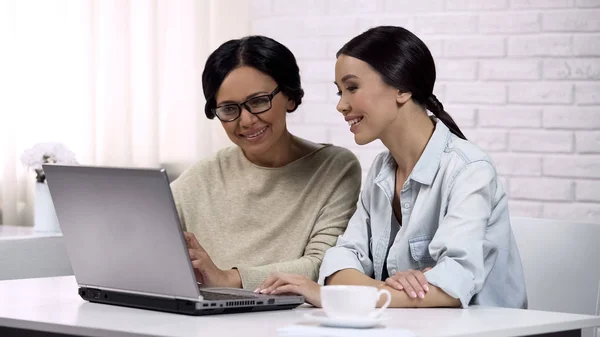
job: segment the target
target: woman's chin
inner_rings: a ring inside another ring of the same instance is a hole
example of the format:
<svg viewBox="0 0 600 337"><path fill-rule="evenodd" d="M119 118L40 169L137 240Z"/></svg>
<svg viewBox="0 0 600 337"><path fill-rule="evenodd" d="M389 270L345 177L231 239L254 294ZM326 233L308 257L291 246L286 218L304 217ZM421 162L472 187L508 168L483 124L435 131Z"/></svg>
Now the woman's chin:
<svg viewBox="0 0 600 337"><path fill-rule="evenodd" d="M376 139L362 133L358 133L354 135L356 145L366 145L370 143Z"/></svg>
<svg viewBox="0 0 600 337"><path fill-rule="evenodd" d="M247 157L254 157L252 158L260 157L264 156L265 151L261 146L255 145L251 146L247 146L245 143L244 146L240 146Z"/></svg>

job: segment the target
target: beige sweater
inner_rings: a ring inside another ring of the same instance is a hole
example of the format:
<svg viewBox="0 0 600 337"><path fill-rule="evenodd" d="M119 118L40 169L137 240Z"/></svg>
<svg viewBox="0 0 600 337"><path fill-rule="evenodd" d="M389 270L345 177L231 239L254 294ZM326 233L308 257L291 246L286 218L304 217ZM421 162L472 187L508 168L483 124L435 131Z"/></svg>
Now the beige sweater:
<svg viewBox="0 0 600 337"><path fill-rule="evenodd" d="M283 167L269 168L256 166L246 158L240 148L236 146L223 149L212 158L201 161L184 172L171 186L173 194L184 229L194 233L216 265L223 270L235 267L239 270L244 288L254 290L273 271L302 274L316 282L321 261L326 250L335 245L338 236L342 234L355 210L361 184L361 168L355 155L347 149L330 145L325 146Z"/></svg>

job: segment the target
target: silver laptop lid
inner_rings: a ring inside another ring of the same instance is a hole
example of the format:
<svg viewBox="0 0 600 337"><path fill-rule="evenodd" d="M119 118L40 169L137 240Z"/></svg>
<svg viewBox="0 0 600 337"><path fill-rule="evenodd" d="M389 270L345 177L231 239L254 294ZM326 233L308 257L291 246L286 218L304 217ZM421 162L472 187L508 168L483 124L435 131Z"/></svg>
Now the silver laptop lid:
<svg viewBox="0 0 600 337"><path fill-rule="evenodd" d="M65 241L68 255L78 284L125 291L193 299L198 299L199 293L171 192L166 172L161 169L136 169L56 165L43 165L50 192Z"/></svg>

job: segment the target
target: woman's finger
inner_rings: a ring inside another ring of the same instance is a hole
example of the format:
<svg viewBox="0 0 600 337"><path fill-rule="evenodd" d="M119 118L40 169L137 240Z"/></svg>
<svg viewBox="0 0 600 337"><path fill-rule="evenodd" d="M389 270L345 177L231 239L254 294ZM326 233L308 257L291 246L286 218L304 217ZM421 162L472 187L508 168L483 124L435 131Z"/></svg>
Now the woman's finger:
<svg viewBox="0 0 600 337"><path fill-rule="evenodd" d="M403 286L397 281L394 279L390 277L388 278L387 278L385 282L386 284L394 289L401 291L404 290Z"/></svg>
<svg viewBox="0 0 600 337"><path fill-rule="evenodd" d="M203 251L204 251L203 247L200 245L197 239L193 233L189 232L184 232L184 236L187 244L189 248L194 249L199 249Z"/></svg>
<svg viewBox="0 0 600 337"><path fill-rule="evenodd" d="M429 290L428 283L427 279L423 273L423 272L417 270L413 272L413 274L416 278L419 283L422 287L422 289L426 292Z"/></svg>
<svg viewBox="0 0 600 337"><path fill-rule="evenodd" d="M404 290L410 298L417 298L417 295L415 291L407 280L406 277L402 276L401 276L394 277L394 279L401 284L404 289Z"/></svg>
<svg viewBox="0 0 600 337"><path fill-rule="evenodd" d="M303 283L302 280L302 276L293 274L289 274L281 273L277 276L279 276L278 280L272 285L263 291L260 292L266 294L267 294L271 292L276 288L284 284L293 284L299 286Z"/></svg>
<svg viewBox="0 0 600 337"><path fill-rule="evenodd" d="M203 268L203 261L201 260L196 259L191 261L193 268L201 272L202 272Z"/></svg>
<svg viewBox="0 0 600 337"><path fill-rule="evenodd" d="M269 287L278 280L281 274L277 272L273 272L261 283L262 284L258 286L254 292L257 293L261 290L265 289Z"/></svg>
<svg viewBox="0 0 600 337"><path fill-rule="evenodd" d="M203 278L202 274L198 269L194 268L194 274L198 284L203 284Z"/></svg>
<svg viewBox="0 0 600 337"><path fill-rule="evenodd" d="M306 294L303 294L302 288L295 284L288 284L290 283L279 286L270 293L274 295L277 294L292 293L305 296L304 295Z"/></svg>
<svg viewBox="0 0 600 337"><path fill-rule="evenodd" d="M272 291L281 286L287 284L294 284L287 281L280 277L280 278L276 280L273 284L266 288L261 290L260 293L263 294L268 294L272 293Z"/></svg>
<svg viewBox="0 0 600 337"><path fill-rule="evenodd" d="M422 286L417 279L415 275L415 271L411 272L406 275L406 279L414 290L419 298L424 298L424 290Z"/></svg>
<svg viewBox="0 0 600 337"><path fill-rule="evenodd" d="M188 249L188 252L191 260L193 261L197 260L201 260L202 258L200 251L199 251L195 249Z"/></svg>

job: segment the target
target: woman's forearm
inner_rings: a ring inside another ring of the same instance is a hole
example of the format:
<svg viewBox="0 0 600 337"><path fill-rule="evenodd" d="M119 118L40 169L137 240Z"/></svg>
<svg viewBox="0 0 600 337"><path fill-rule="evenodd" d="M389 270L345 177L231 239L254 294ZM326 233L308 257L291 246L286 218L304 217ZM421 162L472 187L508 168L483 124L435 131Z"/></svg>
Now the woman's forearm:
<svg viewBox="0 0 600 337"><path fill-rule="evenodd" d="M364 274L358 270L354 269L344 269L337 272L326 278L325 283L327 285L360 285L373 286L377 287L385 285L385 282L375 280Z"/></svg>
<svg viewBox="0 0 600 337"><path fill-rule="evenodd" d="M392 300L389 307L403 308L432 307L460 307L461 304L459 300L452 297L436 286L429 285L429 290L423 299L417 298L411 298L406 292L397 290L388 286L382 281L378 281L370 277L355 269L344 269L333 274L325 280L325 285L359 285L372 286L390 291L392 296ZM386 296L382 296L378 303L378 307L384 304L386 300Z"/></svg>
<svg viewBox="0 0 600 337"><path fill-rule="evenodd" d="M392 296L392 300L389 307L398 308L421 308L444 307L460 307L461 305L460 301L450 296L438 287L429 284L429 290L423 299L418 298L412 298L404 291L397 290L387 285L383 285L377 287L380 289L384 289L389 290ZM386 296L382 296L378 302L378 307L384 304L386 300Z"/></svg>

